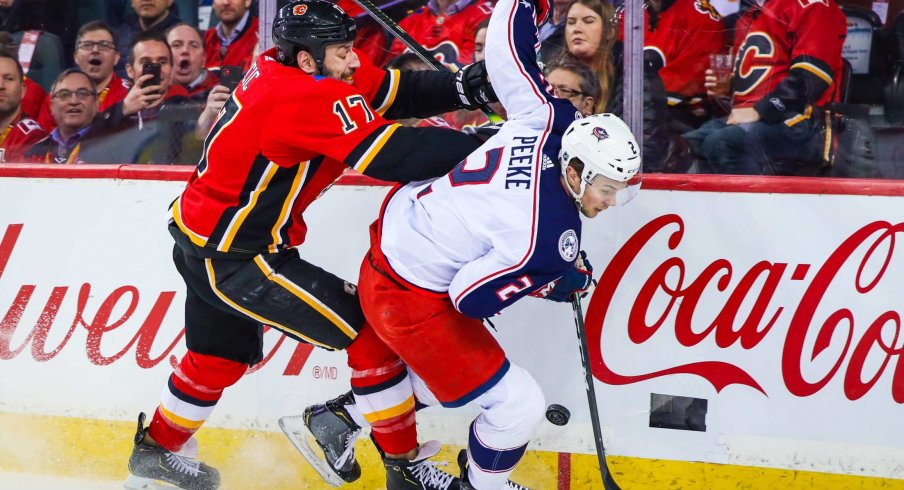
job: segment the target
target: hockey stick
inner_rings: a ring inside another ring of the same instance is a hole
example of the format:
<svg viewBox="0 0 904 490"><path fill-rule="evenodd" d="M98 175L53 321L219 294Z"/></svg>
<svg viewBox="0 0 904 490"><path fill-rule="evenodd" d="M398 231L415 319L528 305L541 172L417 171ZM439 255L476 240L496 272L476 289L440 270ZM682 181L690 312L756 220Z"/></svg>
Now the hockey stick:
<svg viewBox="0 0 904 490"><path fill-rule="evenodd" d="M613 478L607 464L598 413L594 384L589 358L580 295L575 293L572 303L577 334L580 342L580 352L584 371L587 394L594 437L603 485L605 490L621 490Z"/></svg>
<svg viewBox="0 0 904 490"><path fill-rule="evenodd" d="M435 58L422 46L400 27L397 23L378 7L369 0L353 0L384 28L407 47L423 61L428 64L435 70L446 70L447 68Z"/></svg>
<svg viewBox="0 0 904 490"><path fill-rule="evenodd" d="M391 18L369 0L353 0L386 30L407 47L419 58L430 66L435 70L449 70L435 58L421 45L416 41L406 32ZM481 110L490 121L498 122L498 120L494 120L494 116L498 118L489 108L481 105Z"/></svg>

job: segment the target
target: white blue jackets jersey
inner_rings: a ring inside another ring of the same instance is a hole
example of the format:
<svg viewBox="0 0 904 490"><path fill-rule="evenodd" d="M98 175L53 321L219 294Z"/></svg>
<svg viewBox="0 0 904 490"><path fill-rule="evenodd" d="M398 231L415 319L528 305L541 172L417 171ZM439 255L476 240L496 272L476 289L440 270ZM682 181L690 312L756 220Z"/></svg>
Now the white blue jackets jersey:
<svg viewBox="0 0 904 490"><path fill-rule="evenodd" d="M435 180L412 183L393 189L381 211L381 250L394 272L411 284L434 293L447 293L457 310L470 317L488 317L561 276L573 264L580 248L581 220L574 200L563 186L557 160L563 132L578 115L570 101L554 98L536 62L538 39L532 1L499 0L494 10L488 30L486 64L491 82L509 116L500 131L448 174Z"/></svg>

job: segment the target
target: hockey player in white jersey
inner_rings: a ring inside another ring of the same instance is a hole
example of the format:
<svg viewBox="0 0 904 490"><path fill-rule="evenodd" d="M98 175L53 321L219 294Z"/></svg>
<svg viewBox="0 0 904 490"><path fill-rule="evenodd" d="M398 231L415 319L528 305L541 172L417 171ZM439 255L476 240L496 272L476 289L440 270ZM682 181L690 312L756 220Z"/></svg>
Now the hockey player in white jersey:
<svg viewBox="0 0 904 490"><path fill-rule="evenodd" d="M374 345L376 363L370 370L351 373L359 380L372 377L374 390L353 389L355 404L347 396L306 409L304 423L320 444L331 467L348 463L356 433L365 419L371 425L373 438L390 470L405 474L424 453L417 448L415 404L457 407L473 401L483 410L470 426L468 450L460 455L461 479L436 482L436 488L496 489L514 485L506 480L519 461L547 407L540 386L526 370L510 362L480 319L492 316L527 295L565 302L590 287L592 269L581 249L581 214L589 218L629 197L638 187L640 164L639 147L626 124L612 114L601 114L581 119L571 102L554 97L536 62L537 28L549 10L544 0L500 0L493 11L487 34L486 67L508 119L497 134L444 177L392 188L371 231L371 248L362 265L358 292L366 318L385 345ZM389 488L425 488L404 479L387 481Z"/></svg>

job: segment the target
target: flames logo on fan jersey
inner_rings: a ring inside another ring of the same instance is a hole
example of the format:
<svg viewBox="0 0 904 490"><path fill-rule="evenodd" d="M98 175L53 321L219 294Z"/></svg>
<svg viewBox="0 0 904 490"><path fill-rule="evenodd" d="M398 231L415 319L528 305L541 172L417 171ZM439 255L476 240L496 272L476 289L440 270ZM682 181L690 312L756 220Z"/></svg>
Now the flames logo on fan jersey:
<svg viewBox="0 0 904 490"><path fill-rule="evenodd" d="M309 5L303 4L300 5L298 5L294 6L292 11L293 15L298 16L304 15L307 11Z"/></svg>
<svg viewBox="0 0 904 490"><path fill-rule="evenodd" d="M716 8L711 4L710 0L695 0L694 5L695 9L700 13L708 15L712 20L717 21L721 20L721 16Z"/></svg>

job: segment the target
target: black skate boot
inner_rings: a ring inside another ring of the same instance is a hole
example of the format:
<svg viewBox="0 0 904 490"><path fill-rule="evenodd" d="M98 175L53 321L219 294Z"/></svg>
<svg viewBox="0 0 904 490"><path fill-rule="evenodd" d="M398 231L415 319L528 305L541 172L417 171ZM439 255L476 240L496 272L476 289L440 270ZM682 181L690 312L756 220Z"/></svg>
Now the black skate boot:
<svg viewBox="0 0 904 490"><path fill-rule="evenodd" d="M143 426L146 417L144 413L139 413L137 431L134 438L134 446L128 465L130 475L123 486L129 490L150 490L179 488L185 490L216 490L220 485L220 476L218 470L198 461L197 456L197 442L193 439L189 439L184 448L175 454L161 447L147 444L144 440L148 429Z"/></svg>
<svg viewBox="0 0 904 490"><path fill-rule="evenodd" d="M412 460L408 460L387 458L374 439L375 445L383 461L387 476L386 485L387 490L460 490L458 478L436 467L447 463L436 463L427 459L439 453L440 443L437 441L429 441L419 446L417 456Z"/></svg>
<svg viewBox="0 0 904 490"><path fill-rule="evenodd" d="M468 475L468 470L469 462L466 449L464 449L459 452L458 458L458 464L461 471L460 484L460 490L475 490L475 487L471 485ZM505 490L530 490L526 487L518 484L508 479L505 486Z"/></svg>
<svg viewBox="0 0 904 490"><path fill-rule="evenodd" d="M306 408L301 416L289 416L280 418L279 425L293 444L317 472L330 484L336 486L356 481L361 476L361 468L355 457L355 445L362 428L357 425L344 407L355 402L352 393L348 392L324 404L314 405ZM319 450L314 449L315 443Z"/></svg>

